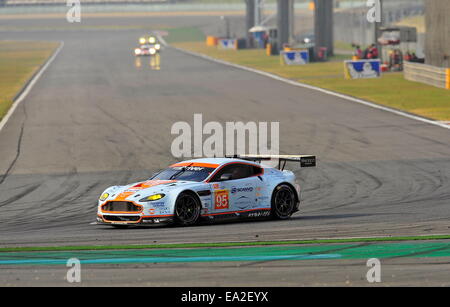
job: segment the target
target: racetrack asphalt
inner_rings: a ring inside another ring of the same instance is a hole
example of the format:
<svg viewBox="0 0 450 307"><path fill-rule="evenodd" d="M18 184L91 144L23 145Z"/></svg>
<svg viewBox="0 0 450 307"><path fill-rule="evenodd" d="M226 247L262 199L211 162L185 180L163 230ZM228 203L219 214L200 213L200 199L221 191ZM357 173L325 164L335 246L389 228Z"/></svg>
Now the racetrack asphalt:
<svg viewBox="0 0 450 307"><path fill-rule="evenodd" d="M138 68L132 53L141 30L104 30L77 30L0 32L0 39L47 40L65 41L64 48L17 109L0 134L0 246L103 244L126 244L271 240L402 235L447 234L449 230L450 170L450 134L448 130L360 105L335 97L290 85L248 72L214 63L168 48L161 54L161 70L152 70L144 60ZM178 121L193 123L193 113L202 113L204 123L210 121L280 121L280 147L283 154L316 154L319 160L317 168L297 172L303 188L301 211L288 221L241 222L188 228L160 227L120 230L94 225L97 198L106 187L146 179L155 171L175 161L170 154L172 124ZM179 26L203 25L214 22L210 17L187 18L167 18L151 18L149 24Z"/></svg>

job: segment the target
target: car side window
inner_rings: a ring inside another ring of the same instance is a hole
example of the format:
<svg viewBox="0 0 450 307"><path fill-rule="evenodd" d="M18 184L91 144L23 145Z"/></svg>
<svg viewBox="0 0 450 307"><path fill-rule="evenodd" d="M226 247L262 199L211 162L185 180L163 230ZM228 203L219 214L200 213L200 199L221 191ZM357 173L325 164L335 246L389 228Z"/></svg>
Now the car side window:
<svg viewBox="0 0 450 307"><path fill-rule="evenodd" d="M234 180L246 178L255 175L255 168L252 166L244 164L231 164L233 165L228 165L224 167L212 178L211 182L216 182L221 181L220 179L223 174L231 174L231 179L229 180Z"/></svg>
<svg viewBox="0 0 450 307"><path fill-rule="evenodd" d="M254 176L259 175L261 175L263 171L262 170L260 167L255 166L251 166L252 171L252 175Z"/></svg>

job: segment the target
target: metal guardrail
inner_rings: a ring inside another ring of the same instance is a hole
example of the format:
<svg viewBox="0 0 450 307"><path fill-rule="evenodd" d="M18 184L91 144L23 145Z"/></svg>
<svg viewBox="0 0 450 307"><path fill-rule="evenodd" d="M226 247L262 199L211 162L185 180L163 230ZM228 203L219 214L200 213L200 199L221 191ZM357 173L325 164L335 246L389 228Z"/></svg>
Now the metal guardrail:
<svg viewBox="0 0 450 307"><path fill-rule="evenodd" d="M404 65L404 75L405 79L412 81L419 82L446 89L450 89L450 69L445 68L441 68L429 65L423 64L414 63L406 62Z"/></svg>

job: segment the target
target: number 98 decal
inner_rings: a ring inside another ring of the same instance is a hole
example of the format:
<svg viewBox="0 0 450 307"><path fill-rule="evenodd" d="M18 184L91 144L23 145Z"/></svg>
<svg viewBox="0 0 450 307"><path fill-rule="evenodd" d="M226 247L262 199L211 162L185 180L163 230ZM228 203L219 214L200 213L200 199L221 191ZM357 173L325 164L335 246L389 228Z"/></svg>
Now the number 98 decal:
<svg viewBox="0 0 450 307"><path fill-rule="evenodd" d="M229 195L228 190L216 190L214 196L215 194L214 198L215 208L216 210L227 209L229 208Z"/></svg>

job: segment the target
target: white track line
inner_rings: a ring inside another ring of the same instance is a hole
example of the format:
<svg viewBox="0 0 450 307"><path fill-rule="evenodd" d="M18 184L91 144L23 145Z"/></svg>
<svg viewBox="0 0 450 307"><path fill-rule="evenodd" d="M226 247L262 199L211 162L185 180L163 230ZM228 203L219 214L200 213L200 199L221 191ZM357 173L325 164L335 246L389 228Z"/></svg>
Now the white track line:
<svg viewBox="0 0 450 307"><path fill-rule="evenodd" d="M447 129L450 129L450 125L428 119L401 111L380 105L364 100L343 94L338 93L328 90L314 86L309 85L288 79L266 72L244 66L232 63L217 59L198 53L186 50L171 46L173 48L179 51L187 54L205 59L216 63L225 65L244 70L268 77L291 85L317 91L340 98L354 102L376 109L384 111L432 125Z"/></svg>
<svg viewBox="0 0 450 307"><path fill-rule="evenodd" d="M168 45L167 43L162 36L158 33L159 34L156 34L157 39L160 41L163 46L167 47Z"/></svg>
<svg viewBox="0 0 450 307"><path fill-rule="evenodd" d="M59 53L63 47L65 43L61 41L59 47L47 61L32 78L28 83L19 96L20 97L17 97L7 113L0 122L0 133L4 127L20 103L21 103L31 90L35 84L44 72L53 61Z"/></svg>

